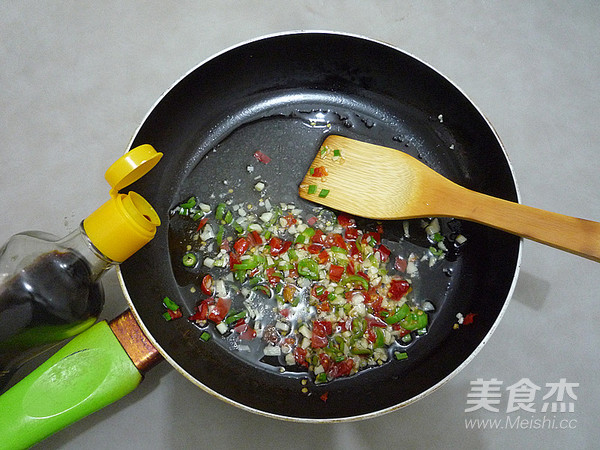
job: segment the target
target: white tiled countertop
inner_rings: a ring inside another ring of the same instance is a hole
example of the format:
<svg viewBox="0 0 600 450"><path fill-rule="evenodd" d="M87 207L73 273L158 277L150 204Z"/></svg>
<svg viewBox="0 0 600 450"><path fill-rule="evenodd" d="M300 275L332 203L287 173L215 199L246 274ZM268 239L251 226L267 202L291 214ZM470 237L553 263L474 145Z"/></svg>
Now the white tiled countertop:
<svg viewBox="0 0 600 450"><path fill-rule="evenodd" d="M600 129L598 122L600 107L600 3L580 0L568 2L528 1L314 1L310 2L222 1L137 2L126 0L62 2L21 0L0 4L0 242L22 230L39 229L63 236L106 199L109 188L103 178L104 170L125 150L133 133L157 98L184 73L209 56L242 41L278 31L312 29L349 32L388 42L426 61L455 82L490 119L506 147L525 204L600 222ZM165 363L152 370L138 389L127 397L44 441L38 448L59 449L224 448L349 449L401 447L432 448L598 448L600 407L600 330L600 265L532 242L525 242L520 275L510 306L492 338L470 365L437 391L409 407L367 421L324 425L286 423L244 412L206 394ZM466 412L468 395L477 379L501 381L504 397L517 390L505 389L526 379L540 388L531 413L523 407L514 412ZM543 396L561 381L579 384L562 400L573 412L542 412ZM106 279L107 299L103 317L109 319L128 308L113 272ZM484 428L483 422L467 427L473 419L496 419L499 429Z"/></svg>

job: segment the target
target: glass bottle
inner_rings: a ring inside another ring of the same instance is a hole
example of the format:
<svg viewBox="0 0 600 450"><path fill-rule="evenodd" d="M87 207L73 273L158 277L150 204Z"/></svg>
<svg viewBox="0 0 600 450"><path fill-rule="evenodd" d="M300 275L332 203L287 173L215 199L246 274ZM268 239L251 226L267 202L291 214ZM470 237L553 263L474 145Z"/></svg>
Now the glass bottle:
<svg viewBox="0 0 600 450"><path fill-rule="evenodd" d="M26 232L13 235L0 249L0 393L12 376L25 362L54 345L85 330L95 323L104 305L104 294L101 282L101 276L114 265L124 261L153 238L161 221L150 204L134 191L122 195L119 190L137 180L151 169L163 157L147 144L133 149L117 160L106 172L105 177L112 187L111 199L82 221L80 227L62 238L41 232Z"/></svg>

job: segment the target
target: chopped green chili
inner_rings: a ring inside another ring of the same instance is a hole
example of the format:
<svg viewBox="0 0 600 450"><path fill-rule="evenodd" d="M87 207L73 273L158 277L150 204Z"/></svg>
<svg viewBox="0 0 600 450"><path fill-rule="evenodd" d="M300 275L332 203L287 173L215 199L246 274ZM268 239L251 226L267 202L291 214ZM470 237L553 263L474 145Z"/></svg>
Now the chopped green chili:
<svg viewBox="0 0 600 450"><path fill-rule="evenodd" d="M244 260L239 264L235 264L233 267L234 271L249 270L256 268L261 263L260 258L258 258L257 256Z"/></svg>
<svg viewBox="0 0 600 450"><path fill-rule="evenodd" d="M235 279L241 283L242 283L245 281L246 275L246 271L244 270L238 270L234 272L234 275Z"/></svg>
<svg viewBox="0 0 600 450"><path fill-rule="evenodd" d="M440 256L444 254L443 250L440 249L432 246L431 247L430 245L429 250L434 256Z"/></svg>
<svg viewBox="0 0 600 450"><path fill-rule="evenodd" d="M390 325L392 325L398 322L403 319L409 314L410 310L408 304L404 303L401 307L397 308L395 312L392 316L385 318L385 322Z"/></svg>
<svg viewBox="0 0 600 450"><path fill-rule="evenodd" d="M308 227L301 233L296 237L295 243L302 243L300 244L308 243L312 237L316 232L314 228Z"/></svg>
<svg viewBox="0 0 600 450"><path fill-rule="evenodd" d="M362 320L358 318L354 318L352 321L352 338L355 340L361 338L364 333L365 328L364 325L363 320Z"/></svg>
<svg viewBox="0 0 600 450"><path fill-rule="evenodd" d="M343 248L335 246L333 246L329 249L333 252L338 253L347 254L347 250Z"/></svg>
<svg viewBox="0 0 600 450"><path fill-rule="evenodd" d="M403 360L408 358L408 354L405 352L400 352L396 351L395 353L394 351L394 355L397 360Z"/></svg>
<svg viewBox="0 0 600 450"><path fill-rule="evenodd" d="M274 225L277 221L281 215L282 213L281 209L279 207L275 207L272 212L273 214L271 218L268 223L270 225Z"/></svg>
<svg viewBox="0 0 600 450"><path fill-rule="evenodd" d="M264 279L258 276L256 276L249 279L249 283L250 287L253 287L262 282L264 282Z"/></svg>
<svg viewBox="0 0 600 450"><path fill-rule="evenodd" d="M281 262L280 260L277 266L278 269L283 271L290 270L294 269L294 265L290 263L283 260Z"/></svg>
<svg viewBox="0 0 600 450"><path fill-rule="evenodd" d="M315 185L309 185L308 190L308 194L315 194L317 189L317 186Z"/></svg>
<svg viewBox="0 0 600 450"><path fill-rule="evenodd" d="M321 189L318 195L321 198L325 198L329 194L330 190L326 189Z"/></svg>
<svg viewBox="0 0 600 450"><path fill-rule="evenodd" d="M287 253L288 253L289 259L293 261L298 259L297 252L292 248L290 248Z"/></svg>
<svg viewBox="0 0 600 450"><path fill-rule="evenodd" d="M426 313L420 310L416 310L416 312L410 313L400 321L400 325L407 330L411 331L427 327L428 318Z"/></svg>
<svg viewBox="0 0 600 450"><path fill-rule="evenodd" d="M256 286L252 288L252 290L261 292L267 296L270 296L271 294L270 288L264 285L256 285Z"/></svg>
<svg viewBox="0 0 600 450"><path fill-rule="evenodd" d="M355 284L357 283L361 285L365 290L369 290L369 284L367 280L361 276L357 275L351 275L342 279L341 284L345 285L349 283Z"/></svg>
<svg viewBox="0 0 600 450"><path fill-rule="evenodd" d="M339 354L334 357L334 361L337 363L344 361L346 358L347 357L343 354Z"/></svg>
<svg viewBox="0 0 600 450"><path fill-rule="evenodd" d="M307 258L299 261L298 266L298 273L302 276L314 280L318 278L318 265L316 261Z"/></svg>
<svg viewBox="0 0 600 450"><path fill-rule="evenodd" d="M433 235L433 239L435 243L440 242L444 240L444 238L442 234L438 232Z"/></svg>
<svg viewBox="0 0 600 450"><path fill-rule="evenodd" d="M200 339L201 339L206 342L210 340L211 338L211 334L209 332L205 331L200 335Z"/></svg>
<svg viewBox="0 0 600 450"><path fill-rule="evenodd" d="M361 253L363 249L362 242L362 237L360 237L356 239L355 244L357 248Z"/></svg>
<svg viewBox="0 0 600 450"><path fill-rule="evenodd" d="M218 232L216 236L216 240L217 246L219 246L220 247L222 243L224 234L224 229L223 225L220 225L219 228Z"/></svg>
<svg viewBox="0 0 600 450"><path fill-rule="evenodd" d="M235 314L227 316L225 319L225 324L229 325L239 320L240 319L245 318L247 314L246 310L243 310Z"/></svg>
<svg viewBox="0 0 600 450"><path fill-rule="evenodd" d="M304 235L309 238L310 238L315 235L316 232L314 228L308 227L301 233Z"/></svg>
<svg viewBox="0 0 600 450"><path fill-rule="evenodd" d="M374 327L376 338L374 345L375 348L379 348L383 347L385 343L383 330L382 329L378 327Z"/></svg>
<svg viewBox="0 0 600 450"><path fill-rule="evenodd" d="M359 355L371 355L372 353L372 351L370 349L361 347L353 346L350 351L351 351L352 354Z"/></svg>
<svg viewBox="0 0 600 450"><path fill-rule="evenodd" d="M192 196L187 201L187 202L181 204L180 207L181 208L189 209L194 207L196 204L196 198Z"/></svg>
<svg viewBox="0 0 600 450"><path fill-rule="evenodd" d="M179 309L180 308L179 305L178 305L168 297L165 297L163 300L163 304L169 309L173 311L175 311Z"/></svg>
<svg viewBox="0 0 600 450"><path fill-rule="evenodd" d="M218 220L223 220L225 216L227 206L225 203L221 203L216 207L215 218Z"/></svg>
<svg viewBox="0 0 600 450"><path fill-rule="evenodd" d="M182 261L183 265L187 267L192 267L196 265L198 259L196 255L197 254L191 253L193 252L188 252L183 256Z"/></svg>

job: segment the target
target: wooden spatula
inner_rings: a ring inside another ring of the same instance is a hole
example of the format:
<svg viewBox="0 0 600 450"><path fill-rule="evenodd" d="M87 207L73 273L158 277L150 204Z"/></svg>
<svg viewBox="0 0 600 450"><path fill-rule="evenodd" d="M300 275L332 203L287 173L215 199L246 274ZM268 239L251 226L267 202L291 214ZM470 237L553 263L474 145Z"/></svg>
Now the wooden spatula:
<svg viewBox="0 0 600 450"><path fill-rule="evenodd" d="M302 198L354 215L376 219L405 219L421 217L453 217L477 222L600 262L600 223L541 210L490 196L464 188L445 178L416 159L400 151L331 134L324 142L299 188L299 193Z"/></svg>

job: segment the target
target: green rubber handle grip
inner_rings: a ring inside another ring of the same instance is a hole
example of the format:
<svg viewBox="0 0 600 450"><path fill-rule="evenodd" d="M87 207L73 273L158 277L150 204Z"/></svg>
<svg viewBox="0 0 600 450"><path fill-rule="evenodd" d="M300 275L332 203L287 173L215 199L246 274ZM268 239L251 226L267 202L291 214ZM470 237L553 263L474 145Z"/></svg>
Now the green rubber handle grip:
<svg viewBox="0 0 600 450"><path fill-rule="evenodd" d="M0 396L0 448L5 449L20 449L27 448L69 425L121 398L134 389L143 378L105 321L98 323L73 339L25 378Z"/></svg>

